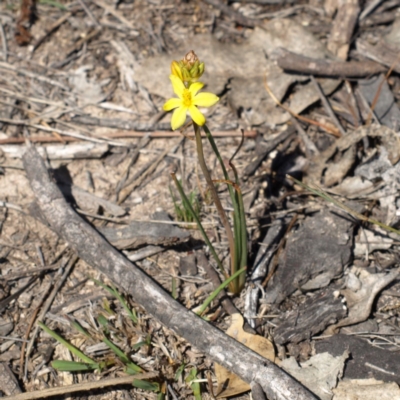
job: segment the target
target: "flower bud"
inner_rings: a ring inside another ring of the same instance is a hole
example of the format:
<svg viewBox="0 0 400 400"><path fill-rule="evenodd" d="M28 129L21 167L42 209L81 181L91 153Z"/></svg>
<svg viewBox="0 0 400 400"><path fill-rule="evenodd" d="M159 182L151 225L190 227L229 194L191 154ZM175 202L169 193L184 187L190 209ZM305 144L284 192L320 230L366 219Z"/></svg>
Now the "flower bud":
<svg viewBox="0 0 400 400"><path fill-rule="evenodd" d="M202 75L204 71L205 67L203 62L200 62L193 50L186 54L184 58L180 61L173 61L171 64L171 70L172 74L176 76L184 82L187 87L198 80Z"/></svg>
<svg viewBox="0 0 400 400"><path fill-rule="evenodd" d="M185 56L182 61L185 66L187 69L191 69L196 62L199 62L199 60L197 56L193 50L190 50Z"/></svg>

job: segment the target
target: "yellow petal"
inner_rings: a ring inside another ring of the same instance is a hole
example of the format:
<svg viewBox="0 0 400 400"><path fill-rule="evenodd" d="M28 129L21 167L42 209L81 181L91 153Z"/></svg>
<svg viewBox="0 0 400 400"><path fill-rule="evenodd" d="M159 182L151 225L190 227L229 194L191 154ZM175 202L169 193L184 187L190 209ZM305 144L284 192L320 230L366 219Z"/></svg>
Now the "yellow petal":
<svg viewBox="0 0 400 400"><path fill-rule="evenodd" d="M200 93L195 96L193 100L193 104L197 106L204 107L210 107L217 103L219 101L219 97L218 97L212 93L211 93L203 92L205 93Z"/></svg>
<svg viewBox="0 0 400 400"><path fill-rule="evenodd" d="M202 126L204 125L206 120L203 114L199 111L197 107L193 106L192 105L189 109L190 116L197 125Z"/></svg>
<svg viewBox="0 0 400 400"><path fill-rule="evenodd" d="M163 109L165 111L169 111L173 109L181 106L182 105L182 101L180 99L176 98L170 98L165 104L164 102Z"/></svg>
<svg viewBox="0 0 400 400"><path fill-rule="evenodd" d="M185 87L181 79L174 75L170 75L170 79L173 87L174 92L181 100L182 98L182 94L185 88Z"/></svg>
<svg viewBox="0 0 400 400"><path fill-rule="evenodd" d="M181 69L178 62L176 61L172 61L171 66L171 71L172 75L174 75L178 77L179 79L183 80Z"/></svg>
<svg viewBox="0 0 400 400"><path fill-rule="evenodd" d="M195 82L190 85L189 90L192 94L193 96L197 95L195 94L205 85L201 82Z"/></svg>
<svg viewBox="0 0 400 400"><path fill-rule="evenodd" d="M175 130L179 128L184 124L186 120L186 116L187 108L182 106L181 106L174 111L171 120L171 124L172 130Z"/></svg>

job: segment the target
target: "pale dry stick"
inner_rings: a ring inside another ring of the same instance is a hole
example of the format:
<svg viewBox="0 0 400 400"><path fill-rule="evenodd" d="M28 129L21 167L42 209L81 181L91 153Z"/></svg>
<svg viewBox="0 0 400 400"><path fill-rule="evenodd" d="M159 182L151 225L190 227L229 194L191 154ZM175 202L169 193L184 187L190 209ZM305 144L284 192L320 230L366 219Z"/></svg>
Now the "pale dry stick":
<svg viewBox="0 0 400 400"><path fill-rule="evenodd" d="M322 90L319 84L313 75L310 75L310 77L311 81L318 93L321 101L325 109L325 110L334 122L342 135L346 135L346 133L339 120L333 110L330 104Z"/></svg>
<svg viewBox="0 0 400 400"><path fill-rule="evenodd" d="M131 183L121 190L117 204L119 205L123 203L127 199L134 189L144 182L144 180L154 172L158 166L168 153L172 151L176 148L179 147L182 142L183 138L182 137L178 144L164 150L151 165L148 169L141 174L135 181Z"/></svg>
<svg viewBox="0 0 400 400"><path fill-rule="evenodd" d="M0 20L0 33L2 45L3 51L3 58L5 62L7 62L8 56L8 50L6 37L3 25Z"/></svg>
<svg viewBox="0 0 400 400"><path fill-rule="evenodd" d="M20 69L8 63L4 62L0 62L0 68L11 71L15 72L18 74L24 75L28 77L33 79L37 79L39 81L47 83L53 86L56 86L66 91L70 91L70 88L52 79L46 77L42 75L34 73L30 71Z"/></svg>
<svg viewBox="0 0 400 400"><path fill-rule="evenodd" d="M315 125L320 127L329 133L333 135L338 138L342 136L338 130L334 130L331 128L325 125L311 119L302 116L294 112L280 102L271 90L268 85L267 80L265 75L264 80L264 86L267 92L278 106L279 106L289 113L289 114L298 119L304 122Z"/></svg>
<svg viewBox="0 0 400 400"><path fill-rule="evenodd" d="M133 24L124 17L121 12L120 12L112 6L107 4L102 0L92 0L94 4L95 4L102 8L108 13L112 15L129 28L132 31L129 33L133 34L133 33L139 36L139 33Z"/></svg>
<svg viewBox="0 0 400 400"><path fill-rule="evenodd" d="M33 97L23 95L0 86L0 92L2 92L12 97L14 97L24 101L28 103L33 102L41 104L50 105L61 107L65 107L65 104L60 102L56 102L46 99L41 99Z"/></svg>
<svg viewBox="0 0 400 400"><path fill-rule="evenodd" d="M129 143L117 142L104 139L90 137L75 133L62 130L55 128L47 128L41 125L34 124L30 124L30 123L23 120L17 120L2 118L0 118L0 122L7 123L11 125L18 125L25 126L33 128L50 133L55 132L63 136L68 136L85 141L112 145L118 147L127 147L129 148L133 146Z"/></svg>
<svg viewBox="0 0 400 400"><path fill-rule="evenodd" d="M100 27L101 25L97 20L91 11L86 4L84 0L78 0L84 10L95 26Z"/></svg>
<svg viewBox="0 0 400 400"><path fill-rule="evenodd" d="M95 382L86 382L78 384L51 388L49 389L38 390L31 392L24 393L3 397L4 400L40 400L48 397L68 395L73 393L80 392L91 391L97 389L122 385L129 385L136 379L141 380L157 378L158 374L157 372L148 372L145 373L128 376L106 379L100 378L100 380Z"/></svg>
<svg viewBox="0 0 400 400"><path fill-rule="evenodd" d="M299 135L305 146L306 151L305 149L306 156L310 158L314 155L318 155L321 153L320 152L311 139L310 139L305 131L297 119L292 116L291 115L291 120L295 126Z"/></svg>
<svg viewBox="0 0 400 400"><path fill-rule="evenodd" d="M359 21L361 21L367 17L374 9L380 5L380 3L384 2L386 0L373 0L373 1L369 3L361 13L359 16Z"/></svg>
<svg viewBox="0 0 400 400"><path fill-rule="evenodd" d="M201 352L211 357L214 361L227 368L248 383L255 382L259 383L268 397L277 400L317 400L316 396L272 362L264 358L202 319L176 301L153 280L139 268L130 262L118 251L107 242L100 234L73 211L52 179L42 159L32 146L24 155L23 160L28 179L41 211L52 229L76 251L79 257L100 272L105 274L122 290L130 294L135 301L142 306L162 324L173 331L193 345Z"/></svg>
<svg viewBox="0 0 400 400"><path fill-rule="evenodd" d="M61 288L71 271L78 259L78 256L73 256L69 261L62 276L60 278L58 282L54 287L51 293L43 307L37 319L37 321L43 322L45 316L47 312L50 308L56 296L59 292ZM29 358L32 349L37 335L40 328L37 325L27 347L26 354L26 358ZM27 377L27 373L28 363L25 363L25 367L24 371L25 375L25 379ZM64 267L60 267L60 271L61 269ZM22 355L24 353L21 351Z"/></svg>
<svg viewBox="0 0 400 400"><path fill-rule="evenodd" d="M8 202L2 201L0 199L0 207L3 207L8 209L12 209L20 212L25 214L25 211L19 206Z"/></svg>
<svg viewBox="0 0 400 400"><path fill-rule="evenodd" d="M179 133L171 131L150 131L146 132L140 131L121 131L119 132L103 134L102 137L106 139L111 138L115 139L122 138L142 138L148 134L149 138L173 138L182 136ZM60 142L56 138L48 136L34 136L29 138L30 141L34 143L49 143ZM213 132L213 136L218 138L235 137L241 137L240 133L236 131L221 131L217 132ZM11 138L0 139L0 144L14 144L25 143L25 138L21 137L9 137ZM84 140L79 138L71 137L64 135L64 141L69 142ZM256 135L256 131L245 131L245 137L254 138ZM205 138L205 135L201 136Z"/></svg>

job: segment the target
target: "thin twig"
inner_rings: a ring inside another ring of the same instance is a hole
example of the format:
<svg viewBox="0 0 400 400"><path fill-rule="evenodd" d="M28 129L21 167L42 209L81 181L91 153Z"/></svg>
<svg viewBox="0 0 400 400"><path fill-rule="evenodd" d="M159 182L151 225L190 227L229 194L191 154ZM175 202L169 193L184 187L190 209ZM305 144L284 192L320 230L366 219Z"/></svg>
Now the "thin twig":
<svg viewBox="0 0 400 400"><path fill-rule="evenodd" d="M69 87L66 86L59 82L42 75L34 73L34 72L21 69L6 62L0 62L0 68L7 69L5 70L13 71L21 75L24 75L30 78L36 79L39 81L50 84L50 85L59 87L66 91L70 91Z"/></svg>
<svg viewBox="0 0 400 400"><path fill-rule="evenodd" d="M7 62L8 56L8 50L6 37L3 25L0 20L0 32L1 40L3 51L3 58L5 62Z"/></svg>
<svg viewBox="0 0 400 400"><path fill-rule="evenodd" d="M340 122L333 111L331 106L325 95L322 90L319 84L316 80L312 74L310 77L311 81L318 93L320 97L322 103L326 111L334 122L341 133L342 135L346 135L346 133L342 126Z"/></svg>
<svg viewBox="0 0 400 400"><path fill-rule="evenodd" d="M7 396L2 399L6 400L30 400L43 399L48 397L68 395L72 393L90 391L113 386L126 385L131 385L134 380L136 379L140 380L156 378L159 374L156 372L147 372L145 373L108 379L99 378L101 380L94 382L86 382L74 385L70 385L40 390L36 390L32 392L18 394L11 396Z"/></svg>
<svg viewBox="0 0 400 400"><path fill-rule="evenodd" d="M84 1L85 0L78 0L84 10L95 26L100 27L101 25L97 20L93 14Z"/></svg>
<svg viewBox="0 0 400 400"><path fill-rule="evenodd" d="M286 111L291 115L296 118L304 122L306 122L320 127L326 131L337 137L341 137L342 136L339 131L323 124L308 118L302 116L292 111L292 110L281 103L274 94L268 85L265 75L264 84L265 88L267 92L275 102L275 103Z"/></svg>
<svg viewBox="0 0 400 400"><path fill-rule="evenodd" d="M102 134L102 137L107 138L112 138L116 139L123 138L142 138L146 136L150 138L172 138L181 136L179 132L167 131L126 131L121 131L117 132L111 132ZM217 131L213 132L213 136L218 138L241 137L241 133L238 131ZM61 142L53 137L47 136L34 136L29 138L30 141L34 143L48 143ZM25 143L25 138L21 137L9 137L11 138L0 139L0 144L16 144ZM65 142L71 142L85 140L77 137L72 137L65 134L63 138ZM245 137L250 138L256 138L257 132L253 130L249 130L244 133ZM203 133L201 137L206 137Z"/></svg>
<svg viewBox="0 0 400 400"><path fill-rule="evenodd" d="M181 139L178 144L168 148L157 157L151 164L147 170L142 172L140 176L131 183L128 184L119 194L118 204L121 204L127 199L134 189L144 182L144 180L154 172L160 163L165 157L168 153L172 151L174 148L179 147L183 139Z"/></svg>

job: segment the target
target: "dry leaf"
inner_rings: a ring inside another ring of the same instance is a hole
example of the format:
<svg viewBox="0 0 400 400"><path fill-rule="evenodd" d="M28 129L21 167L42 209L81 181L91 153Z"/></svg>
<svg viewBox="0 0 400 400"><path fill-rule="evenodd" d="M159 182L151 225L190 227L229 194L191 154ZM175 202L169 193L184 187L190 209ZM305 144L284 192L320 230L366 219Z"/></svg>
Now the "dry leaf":
<svg viewBox="0 0 400 400"><path fill-rule="evenodd" d="M232 320L231 325L225 333L264 357L274 362L275 360L275 353L273 345L269 340L263 337L245 332L243 329L244 320L241 314L238 313L231 316ZM218 383L217 391L217 398L233 396L251 390L250 385L242 380L234 374L217 364L215 364L215 371Z"/></svg>

